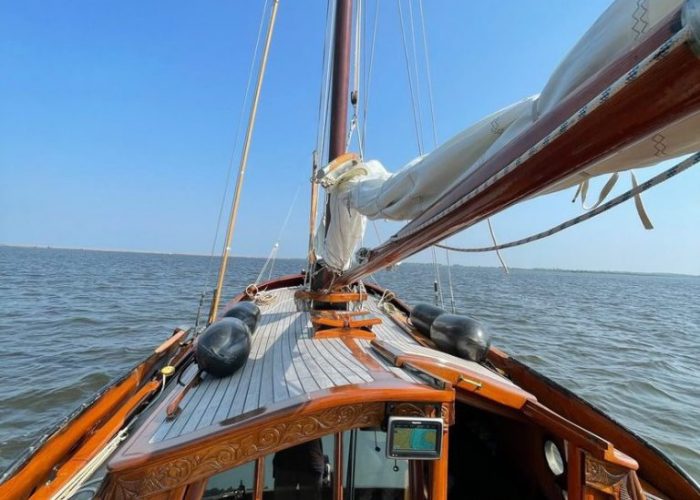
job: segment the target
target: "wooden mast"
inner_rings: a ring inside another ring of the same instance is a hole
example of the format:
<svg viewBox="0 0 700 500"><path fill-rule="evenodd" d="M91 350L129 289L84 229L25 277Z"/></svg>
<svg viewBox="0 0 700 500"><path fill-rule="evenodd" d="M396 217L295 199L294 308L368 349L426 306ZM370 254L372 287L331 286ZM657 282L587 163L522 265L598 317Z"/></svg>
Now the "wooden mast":
<svg viewBox="0 0 700 500"><path fill-rule="evenodd" d="M349 91L350 56L352 21L352 0L336 0L336 9L333 42L333 63L331 86L330 129L328 163L345 153L346 144ZM326 287L329 283L330 273L320 273L319 279L311 280L311 288L316 290ZM329 194L325 208L325 229L326 235L331 220L330 199Z"/></svg>
<svg viewBox="0 0 700 500"><path fill-rule="evenodd" d="M332 77L332 89L330 127L329 150L328 163L345 152L346 142L349 92L350 54L352 19L352 0L336 0L336 14L334 30L333 68ZM326 206L326 216L329 217L328 206Z"/></svg>

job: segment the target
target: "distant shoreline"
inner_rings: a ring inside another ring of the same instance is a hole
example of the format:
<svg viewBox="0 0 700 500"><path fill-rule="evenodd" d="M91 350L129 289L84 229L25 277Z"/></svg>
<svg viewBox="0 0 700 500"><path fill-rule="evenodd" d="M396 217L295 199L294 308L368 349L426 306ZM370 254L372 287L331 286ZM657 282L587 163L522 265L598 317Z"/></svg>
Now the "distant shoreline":
<svg viewBox="0 0 700 500"><path fill-rule="evenodd" d="M82 248L70 247L57 247L45 245L34 245L8 244L0 243L0 248L12 248L36 250L86 251L90 252L113 253L121 253L151 255L173 256L194 257L207 258L211 255L171 252L119 249ZM553 268L542 268L538 267L530 268L509 267L510 270L521 271L564 272L570 273L593 274L628 275L633 276L658 276L699 278L700 275L680 273L662 272L623 271L613 270L584 270ZM467 266L455 263L451 266L479 269L501 269L497 266ZM257 259L264 260L268 257L260 256L236 255L231 255L231 258L252 259ZM423 262L405 262L400 265L433 266L433 263ZM304 260L304 257L277 257L278 260ZM217 253L214 257L218 257Z"/></svg>

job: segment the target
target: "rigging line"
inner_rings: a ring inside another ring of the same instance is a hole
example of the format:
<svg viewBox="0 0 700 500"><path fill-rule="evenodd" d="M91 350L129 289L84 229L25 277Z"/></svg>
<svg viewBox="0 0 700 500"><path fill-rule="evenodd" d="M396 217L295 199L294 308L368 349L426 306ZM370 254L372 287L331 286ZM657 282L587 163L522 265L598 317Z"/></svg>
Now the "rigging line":
<svg viewBox="0 0 700 500"><path fill-rule="evenodd" d="M496 239L490 217L486 219L489 231L493 245L496 246L498 245ZM503 270L505 274L509 274L508 268L501 254L499 249L494 250L501 264Z"/></svg>
<svg viewBox="0 0 700 500"><path fill-rule="evenodd" d="M469 253L486 252L519 246L528 243L539 240L557 233L596 216L614 207L671 178L697 164L700 160L700 152L697 152L669 169L640 184L633 188L592 210L547 230L536 234L529 237L490 247L470 248L463 248L440 244L434 246L452 251Z"/></svg>
<svg viewBox="0 0 700 500"><path fill-rule="evenodd" d="M412 87L411 92L413 103L414 114L417 118L417 135L419 138L419 151L422 156L424 150L422 140L423 128L420 104L421 104L420 89L420 74L418 68L418 60L415 37L415 24L412 5L414 0L408 0L408 7L412 52L413 66L415 74L415 94ZM435 277L434 285L436 305L444 308L444 297L442 288L440 268L437 259L437 254L434 248L432 248L432 253ZM402 32L402 39L406 56L407 71L409 76L409 84L411 84L411 71L409 65L409 59L407 45L404 34L403 19L403 15L401 7L401 0L398 0Z"/></svg>
<svg viewBox="0 0 700 500"><path fill-rule="evenodd" d="M415 130L419 154L423 156L423 147L421 133L422 127L417 112L417 108L412 79L412 73L410 67L410 62L404 26L403 12L401 6L401 0L397 0L399 15L403 48L405 57L405 61L407 73L413 113Z"/></svg>
<svg viewBox="0 0 700 500"><path fill-rule="evenodd" d="M362 129L362 134L363 142L366 141L366 127L368 110L369 96L375 51L377 32L380 0L375 0L375 12L373 24L373 33L370 45L370 52L369 61L364 88L365 90L363 104ZM363 149L367 146L363 143Z"/></svg>
<svg viewBox="0 0 700 500"><path fill-rule="evenodd" d="M357 139L360 159L364 160L365 156L364 153L363 144L360 127L359 128L357 113L355 111L351 120L350 127L347 134L346 139L346 151L349 147L355 131L357 131Z"/></svg>
<svg viewBox="0 0 700 500"><path fill-rule="evenodd" d="M410 30L413 64L415 73L416 101L416 106L420 125L421 137L423 137L424 128L423 126L421 89L420 88L420 74L418 66L418 55L416 45L415 28L415 24L413 12L413 0L408 0L408 7L410 26Z"/></svg>
<svg viewBox="0 0 700 500"><path fill-rule="evenodd" d="M430 112L433 143L433 149L438 146L436 122L431 78L425 19L422 0L418 0L422 39L425 64L425 69L428 91L429 108ZM416 77L417 96L420 106L420 93L419 82L418 59L415 36L415 24L413 12L413 0L408 0L409 4L409 13L411 28L411 35L414 59L414 66ZM444 308L445 303L441 280L440 269L437 263L437 253L434 247L432 248L435 272L437 291L439 293L440 305ZM450 261L449 260L449 252L445 250L447 266L448 280L452 312L455 313L455 304ZM421 113L420 108L418 110L419 118Z"/></svg>
<svg viewBox="0 0 700 500"><path fill-rule="evenodd" d="M423 7L423 0L418 0L419 10L419 14L421 22L421 27L425 62L426 68L426 75L429 100L429 106L431 118L432 129L434 148L438 147L438 141L436 119L434 105L430 60L428 48L426 27L425 26L425 19Z"/></svg>
<svg viewBox="0 0 700 500"><path fill-rule="evenodd" d="M441 281L440 276L439 265L437 261L437 255L434 245L432 248L431 246L433 264L435 277L434 285L435 299L435 305L439 306L444 308L444 298L442 290Z"/></svg>
<svg viewBox="0 0 700 500"><path fill-rule="evenodd" d="M361 21L362 31L362 47L361 56L363 62L367 60L367 10L369 6L369 2L365 0L365 7L362 11ZM362 115L362 111L360 102L358 102L358 109L360 110L358 114L358 125L360 132L358 132L358 139L361 143L361 146L364 151L364 143L360 119ZM363 90L363 94L361 102L364 102L364 92L366 92L366 87L363 87L366 81L367 65L366 63L360 66L360 76L362 80Z"/></svg>
<svg viewBox="0 0 700 500"><path fill-rule="evenodd" d="M286 228L290 219L290 217L295 206L301 189L301 185L298 185L291 203L289 207L285 218L277 238L276 243L278 243L281 241L282 235Z"/></svg>
<svg viewBox="0 0 700 500"><path fill-rule="evenodd" d="M287 213L280 230L277 238L255 282L255 283L259 283L269 263L268 281L271 279L272 273L283 234L287 226L296 203L301 187L301 185L298 185L291 203L288 209Z"/></svg>
<svg viewBox="0 0 700 500"><path fill-rule="evenodd" d="M326 6L326 23L321 61L321 81L318 108L318 128L316 140L316 148L313 155L313 161L311 181L311 201L309 223L309 238L308 265L304 285L310 279L312 268L316 255L316 227L320 224L325 225L324 219L319 219L318 210L318 187L313 180L320 165L320 159L326 157L327 132L329 120L331 74L333 65L330 55L334 33L332 28L335 18L335 4L334 0L328 0Z"/></svg>
<svg viewBox="0 0 700 500"><path fill-rule="evenodd" d="M451 267L449 255L449 250L444 248L446 258L448 278L449 290L450 291L451 309L453 314L456 314L456 309L454 295L452 276L451 271Z"/></svg>
<svg viewBox="0 0 700 500"><path fill-rule="evenodd" d="M279 248L279 243L275 243L272 248L263 266L262 267L260 272L253 284L257 284L261 283L262 277L271 261L273 261L276 257L277 252ZM269 275L270 276L272 271L272 267L271 265ZM269 281L269 276L267 280Z"/></svg>
<svg viewBox="0 0 700 500"><path fill-rule="evenodd" d="M380 234L375 220L371 220L378 242L380 245L383 240Z"/></svg>
<svg viewBox="0 0 700 500"><path fill-rule="evenodd" d="M355 94L352 98L354 107L356 107L359 98L360 78L360 65L361 39L363 34L362 29L362 8L363 0L357 0L355 4L356 8L355 35L354 62L353 87L353 94Z"/></svg>
<svg viewBox="0 0 700 500"><path fill-rule="evenodd" d="M335 17L335 2L328 0L326 11L326 27L322 55L322 62L321 71L322 75L321 90L319 96L318 123L319 127L317 137L317 151L320 157L325 157L325 146L328 117L330 77L332 68L332 60L330 56L330 47L332 46L333 32L332 28Z"/></svg>
<svg viewBox="0 0 700 500"><path fill-rule="evenodd" d="M264 24L265 16L268 6L268 0L265 0L260 18L256 41L249 69L247 82L236 128L234 143L231 153L224 186L224 192L222 196L218 214L214 238L211 249L210 256L205 275L205 281L202 293L204 295L211 279L211 268L218 239L223 212L224 207L228 192L235 155L240 139L242 127L241 126L252 83L253 75Z"/></svg>
<svg viewBox="0 0 700 500"><path fill-rule="evenodd" d="M363 17L362 0L358 0L355 5L356 7L355 32L355 44L353 58L353 88L351 92L351 102L353 110L353 114L346 140L346 150L348 149L354 132L357 131L357 137L358 147L360 151L360 158L364 160L363 142L358 117L358 112L360 93L361 52L362 50L361 40L363 35L362 28L362 21Z"/></svg>

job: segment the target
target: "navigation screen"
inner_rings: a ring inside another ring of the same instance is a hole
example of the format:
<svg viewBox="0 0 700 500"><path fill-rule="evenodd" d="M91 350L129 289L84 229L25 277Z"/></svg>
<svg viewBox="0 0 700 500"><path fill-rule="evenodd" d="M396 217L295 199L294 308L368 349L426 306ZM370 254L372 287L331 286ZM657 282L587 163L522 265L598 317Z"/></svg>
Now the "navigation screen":
<svg viewBox="0 0 700 500"><path fill-rule="evenodd" d="M441 442L443 427L442 419L435 418L390 417L387 436L389 442L387 448L387 455L391 458L426 459L440 458Z"/></svg>
<svg viewBox="0 0 700 500"><path fill-rule="evenodd" d="M394 435L394 449L399 450L434 451L437 443L437 430L428 428L400 428L395 428Z"/></svg>

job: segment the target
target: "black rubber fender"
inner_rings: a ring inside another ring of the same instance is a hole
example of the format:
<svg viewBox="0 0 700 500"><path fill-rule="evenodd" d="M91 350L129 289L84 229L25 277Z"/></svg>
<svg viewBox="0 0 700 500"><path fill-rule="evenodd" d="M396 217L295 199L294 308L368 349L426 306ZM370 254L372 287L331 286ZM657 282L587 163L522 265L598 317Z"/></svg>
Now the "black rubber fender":
<svg viewBox="0 0 700 500"><path fill-rule="evenodd" d="M195 358L200 368L210 374L217 377L225 377L234 373L246 363L251 349L251 336L249 328L245 322L237 318L224 318L209 326L196 338L194 347L195 351Z"/></svg>
<svg viewBox="0 0 700 500"><path fill-rule="evenodd" d="M423 335L430 338L430 330L433 323L437 317L446 313L443 309L433 305L425 303L420 303L415 305L411 311L410 320L414 327Z"/></svg>
<svg viewBox="0 0 700 500"><path fill-rule="evenodd" d="M261 314L260 308L252 302L248 301L237 302L232 308L225 312L224 317L236 318L243 321L248 327L251 334L254 334Z"/></svg>
<svg viewBox="0 0 700 500"><path fill-rule="evenodd" d="M430 331L430 337L441 350L468 360L479 362L484 360L489 349L491 341L490 335L481 323L469 316L445 313L439 316L433 321Z"/></svg>

